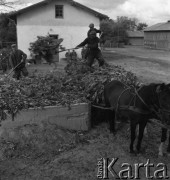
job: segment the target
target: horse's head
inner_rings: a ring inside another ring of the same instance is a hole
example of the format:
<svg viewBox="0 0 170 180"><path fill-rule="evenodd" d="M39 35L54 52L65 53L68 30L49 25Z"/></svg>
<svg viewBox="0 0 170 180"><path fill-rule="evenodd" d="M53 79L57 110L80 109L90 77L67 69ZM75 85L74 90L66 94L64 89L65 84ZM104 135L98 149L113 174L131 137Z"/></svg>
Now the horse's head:
<svg viewBox="0 0 170 180"><path fill-rule="evenodd" d="M168 125L170 125L170 84L165 85L164 83L159 85L158 85L156 89L156 93L157 91L160 107L160 111L162 116L162 120Z"/></svg>

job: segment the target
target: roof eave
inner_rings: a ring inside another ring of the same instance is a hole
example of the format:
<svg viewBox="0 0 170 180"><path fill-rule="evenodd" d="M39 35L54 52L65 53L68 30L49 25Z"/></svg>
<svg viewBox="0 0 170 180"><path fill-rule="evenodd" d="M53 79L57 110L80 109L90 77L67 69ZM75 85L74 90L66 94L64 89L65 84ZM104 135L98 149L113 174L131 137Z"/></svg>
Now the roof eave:
<svg viewBox="0 0 170 180"><path fill-rule="evenodd" d="M10 16L16 16L21 14L24 13L31 8L31 9L34 8L45 5L47 5L49 2L45 0L40 2L39 2L30 6L28 6L24 8L17 11L12 12Z"/></svg>
<svg viewBox="0 0 170 180"><path fill-rule="evenodd" d="M95 14L95 16L100 18L101 19L108 19L110 18L106 15L98 12L90 8L79 3L72 0L71 3L72 6L76 6L81 8L84 9L85 9L94 14Z"/></svg>
<svg viewBox="0 0 170 180"><path fill-rule="evenodd" d="M92 13L96 15L95 16L101 19L109 19L109 18L108 16L98 12L88 7L76 2L72 0L70 2L72 6L78 6L80 8L87 10ZM10 16L13 17L21 14L25 12L31 8L31 9L34 8L45 5L47 5L50 1L45 0L40 2L39 2L30 6L24 8L20 10L13 12L12 12Z"/></svg>

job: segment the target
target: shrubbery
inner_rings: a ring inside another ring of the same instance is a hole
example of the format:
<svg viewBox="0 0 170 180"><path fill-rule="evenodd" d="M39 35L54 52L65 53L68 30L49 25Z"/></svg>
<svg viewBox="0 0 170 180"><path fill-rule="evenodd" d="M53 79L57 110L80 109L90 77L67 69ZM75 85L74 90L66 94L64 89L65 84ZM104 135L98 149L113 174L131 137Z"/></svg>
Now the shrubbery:
<svg viewBox="0 0 170 180"><path fill-rule="evenodd" d="M63 50L64 48L60 45L63 40L64 39L57 39L53 37L50 37L49 35L47 36L37 36L37 40L34 42L30 43L30 47L29 49L31 53L32 58L35 59L37 58L35 57L43 58L49 63L51 63L53 60L53 55L57 53L60 49Z"/></svg>

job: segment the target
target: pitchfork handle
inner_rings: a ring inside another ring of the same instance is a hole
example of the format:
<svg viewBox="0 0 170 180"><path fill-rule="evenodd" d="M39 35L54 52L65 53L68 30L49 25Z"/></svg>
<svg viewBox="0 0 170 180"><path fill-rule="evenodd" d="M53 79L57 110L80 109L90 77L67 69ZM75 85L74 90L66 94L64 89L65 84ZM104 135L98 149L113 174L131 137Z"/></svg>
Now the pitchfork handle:
<svg viewBox="0 0 170 180"><path fill-rule="evenodd" d="M21 63L17 64L17 66L15 66L12 70L6 77L8 77L19 65L23 62L19 62Z"/></svg>

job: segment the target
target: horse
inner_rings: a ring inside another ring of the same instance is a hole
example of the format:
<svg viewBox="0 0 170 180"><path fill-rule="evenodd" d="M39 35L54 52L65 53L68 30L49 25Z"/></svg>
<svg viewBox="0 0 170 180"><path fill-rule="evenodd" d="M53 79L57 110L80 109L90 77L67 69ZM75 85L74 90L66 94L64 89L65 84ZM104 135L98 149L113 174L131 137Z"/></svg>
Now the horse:
<svg viewBox="0 0 170 180"><path fill-rule="evenodd" d="M141 144L143 137L144 130L148 121L153 118L158 119L162 122L161 123L169 125L170 123L170 85L165 85L164 83L160 84L151 83L151 84L142 86L137 89L133 87L130 87L117 80L114 80L105 85L104 90L104 98L106 107L112 108L115 118L109 121L111 131L115 133L115 120L118 118L127 118L130 122L131 141L130 144L130 153L140 153ZM138 141L136 147L136 151L134 151L134 142L136 138L136 128L139 124L139 130ZM165 130L162 130L162 142L166 140L165 134Z"/></svg>

